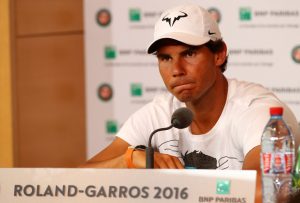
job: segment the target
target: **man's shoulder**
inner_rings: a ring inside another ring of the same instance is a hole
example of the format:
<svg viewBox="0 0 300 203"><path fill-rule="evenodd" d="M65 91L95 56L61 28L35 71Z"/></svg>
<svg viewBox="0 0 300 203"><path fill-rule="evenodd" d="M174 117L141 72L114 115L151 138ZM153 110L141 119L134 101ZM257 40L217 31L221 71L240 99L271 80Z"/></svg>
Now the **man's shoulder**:
<svg viewBox="0 0 300 203"><path fill-rule="evenodd" d="M230 112L235 112L235 115L242 117L246 115L250 118L249 114L254 115L255 118L258 114L263 115L268 118L269 116L269 108L273 106L286 106L273 92L259 84L243 81L233 80L229 80L228 83L229 83L227 103L226 105Z"/></svg>
<svg viewBox="0 0 300 203"><path fill-rule="evenodd" d="M230 101L234 101L248 105L252 103L257 100L278 100L278 99L272 91L265 87L260 84L251 82L244 81L240 81L235 79L228 79L229 88L228 89L228 98Z"/></svg>
<svg viewBox="0 0 300 203"><path fill-rule="evenodd" d="M229 90L233 90L229 93L236 94L242 94L246 95L251 94L257 95L259 94L272 93L271 91L262 85L257 83L246 81L239 80L233 79L228 79L229 86Z"/></svg>

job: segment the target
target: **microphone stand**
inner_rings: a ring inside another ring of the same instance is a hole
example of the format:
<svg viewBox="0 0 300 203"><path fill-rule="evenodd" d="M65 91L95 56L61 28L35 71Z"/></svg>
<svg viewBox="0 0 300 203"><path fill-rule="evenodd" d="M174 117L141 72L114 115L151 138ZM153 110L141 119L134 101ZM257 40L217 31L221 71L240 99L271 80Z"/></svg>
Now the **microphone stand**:
<svg viewBox="0 0 300 203"><path fill-rule="evenodd" d="M148 143L148 147L146 149L146 168L149 169L153 169L154 167L154 150L151 143L153 135L157 132L171 129L173 126L174 128L173 124L168 127L158 129L153 131L150 136L149 139Z"/></svg>

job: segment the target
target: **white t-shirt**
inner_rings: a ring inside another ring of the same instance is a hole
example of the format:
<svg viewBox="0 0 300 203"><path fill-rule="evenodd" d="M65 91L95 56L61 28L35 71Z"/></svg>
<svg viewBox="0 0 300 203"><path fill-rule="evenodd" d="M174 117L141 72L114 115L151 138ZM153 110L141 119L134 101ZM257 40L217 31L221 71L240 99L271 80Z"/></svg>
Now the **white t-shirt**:
<svg viewBox="0 0 300 203"><path fill-rule="evenodd" d="M297 123L295 117L287 107L271 92L259 85L252 83L242 82L232 79L228 79L228 93L226 103L219 119L213 128L205 134L197 135L191 134L189 128L181 129L172 128L171 130L157 132L153 137L152 142L152 146L162 153L168 154L179 157L185 165L197 168L210 169L241 169L246 154L254 147L260 145L262 132L270 117L269 108L273 106L280 106L284 107L284 119L292 129L297 129ZM170 126L172 113L177 109L181 107L185 107L185 104L176 99L177 98L168 93L156 96L153 101L147 104L132 115L124 124L116 136L121 138L133 146L140 145L148 145L149 136L156 129Z"/></svg>

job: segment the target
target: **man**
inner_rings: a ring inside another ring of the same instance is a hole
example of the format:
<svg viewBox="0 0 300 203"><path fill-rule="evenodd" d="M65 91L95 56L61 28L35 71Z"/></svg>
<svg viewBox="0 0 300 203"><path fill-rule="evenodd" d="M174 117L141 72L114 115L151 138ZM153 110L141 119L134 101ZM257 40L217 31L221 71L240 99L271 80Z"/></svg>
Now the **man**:
<svg viewBox="0 0 300 203"><path fill-rule="evenodd" d="M153 136L152 144L155 148L154 161L155 168L176 168L181 169L185 167L208 169L252 169L260 172L260 141L263 130L270 117L269 108L273 106L284 106L284 118L296 134L297 124L296 119L289 109L275 96L271 92L259 85L226 78L223 74L226 68L227 58L227 47L222 38L217 24L206 10L196 5L183 5L165 11L155 25L154 40L148 48L148 53L154 53L158 60L159 70L166 87L170 93L156 96L154 100L132 115L125 123L118 133L116 139L105 149L87 162L86 167L145 168L145 152L139 149L133 150L129 146L147 145L149 136L153 130L169 126L172 113L180 107L187 107L192 111L194 116L191 125L184 129L174 129L159 132ZM260 187L260 180L257 185Z"/></svg>

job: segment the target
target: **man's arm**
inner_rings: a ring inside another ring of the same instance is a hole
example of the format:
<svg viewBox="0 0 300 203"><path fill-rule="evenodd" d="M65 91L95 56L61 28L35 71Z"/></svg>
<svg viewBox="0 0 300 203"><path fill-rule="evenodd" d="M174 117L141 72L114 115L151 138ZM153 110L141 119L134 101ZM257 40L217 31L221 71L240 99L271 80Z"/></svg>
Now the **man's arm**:
<svg viewBox="0 0 300 203"><path fill-rule="evenodd" d="M125 160L125 154L129 146L127 142L117 137L109 146L79 167L92 168L127 168L127 164ZM158 153L160 152L155 152L154 157L154 168L184 168L178 158L170 155L164 154ZM132 155L132 159L133 165L137 168L145 168L146 162L145 151L135 150Z"/></svg>
<svg viewBox="0 0 300 203"><path fill-rule="evenodd" d="M256 170L257 172L256 186L256 190L255 203L261 203L262 201L262 193L261 178L260 159L260 155L261 147L260 145L253 148L253 149L248 152L245 158L243 165L243 170Z"/></svg>
<svg viewBox="0 0 300 203"><path fill-rule="evenodd" d="M126 162L125 161L125 153L128 148L129 144L120 138L117 137L110 145L89 160L84 164L79 167L94 168L126 168L127 166Z"/></svg>

